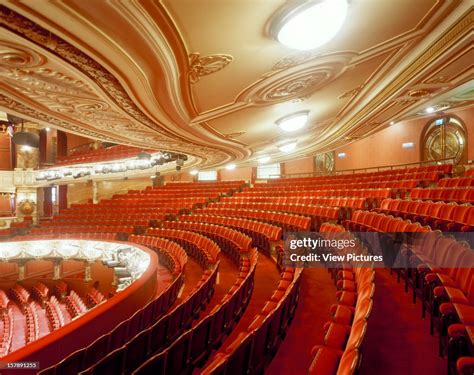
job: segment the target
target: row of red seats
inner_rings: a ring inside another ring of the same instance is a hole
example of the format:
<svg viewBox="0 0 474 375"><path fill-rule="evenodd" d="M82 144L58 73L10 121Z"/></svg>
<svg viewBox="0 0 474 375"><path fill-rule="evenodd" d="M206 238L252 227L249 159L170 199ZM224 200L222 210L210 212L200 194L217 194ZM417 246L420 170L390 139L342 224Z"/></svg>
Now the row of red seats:
<svg viewBox="0 0 474 375"><path fill-rule="evenodd" d="M442 165L435 165L423 167L418 167L394 169L390 169L374 172L356 172L349 174L345 174L326 176L305 177L293 178L274 179L268 180L268 183L281 185L282 184L295 184L317 182L326 180L330 181L339 180L351 180L355 178L364 177L381 176L396 175L400 178L407 174L416 173L433 172L437 172L441 174L452 174L453 164L444 164Z"/></svg>
<svg viewBox="0 0 474 375"><path fill-rule="evenodd" d="M39 372L38 374L45 375L68 375L72 373L76 374L80 373L82 369L90 367L111 353L122 347L139 333L150 328L154 324L166 313L175 302L179 292L183 284L184 275L180 274L166 288L164 292L150 302L144 307L138 310L133 316L119 324L109 333L99 337L88 346L70 354L60 362ZM116 374L122 372L117 372L109 371L102 374Z"/></svg>
<svg viewBox="0 0 474 375"><path fill-rule="evenodd" d="M25 317L25 340L26 344L33 342L39 338L39 331L38 316L35 303L29 303L23 306L22 311Z"/></svg>
<svg viewBox="0 0 474 375"><path fill-rule="evenodd" d="M217 205L211 208L209 207L195 210L195 214L201 214L225 216L239 217L262 221L278 226L285 230L292 231L303 230L310 230L311 220L309 217L273 211L266 211L247 209L228 208Z"/></svg>
<svg viewBox="0 0 474 375"><path fill-rule="evenodd" d="M7 295L4 290L0 289L0 314L6 312L10 301Z"/></svg>
<svg viewBox="0 0 474 375"><path fill-rule="evenodd" d="M207 237L194 232L174 229L167 229L163 228L161 229L155 228L157 229L149 230L145 233L148 235L154 234L153 235L170 239L179 243L189 253L196 259L197 259L202 263L203 267L215 264L219 261L220 248L216 243ZM199 251L193 251L196 247Z"/></svg>
<svg viewBox="0 0 474 375"><path fill-rule="evenodd" d="M138 154L142 150L134 147L118 145L106 148L100 148L96 150L86 150L63 157L58 157L57 165L65 165L74 164L91 163L118 160L130 158L136 158ZM156 152L156 150L144 150L150 153Z"/></svg>
<svg viewBox="0 0 474 375"><path fill-rule="evenodd" d="M291 196L293 195L275 197L262 194L261 196L241 197L233 197L223 198L220 202L253 202L268 203L291 204L310 204L328 206L343 207L347 209L367 209L371 208L373 202L369 198L353 197L330 197L296 196Z"/></svg>
<svg viewBox="0 0 474 375"><path fill-rule="evenodd" d="M252 293L257 260L257 252L253 249L249 257L242 257L240 261L240 270L239 277L229 291L204 319L200 320L198 324L183 334L167 348L155 355L153 350L149 350L153 355L131 374L178 374L191 372L195 367L200 367L204 364L214 348L219 347L226 336L230 334L248 305ZM116 362L117 358L127 358L126 353L120 353L104 360L104 367ZM153 342L153 331L150 338ZM122 368L127 368L126 363Z"/></svg>
<svg viewBox="0 0 474 375"><path fill-rule="evenodd" d="M85 239L94 240L101 241L99 240L109 241L113 241L117 240L117 234L113 233L97 233L92 232L88 233L66 234L59 233L55 234L42 234L36 235L30 234L21 236L17 236L9 240L12 241L48 240L55 239L79 239L77 240Z"/></svg>
<svg viewBox="0 0 474 375"><path fill-rule="evenodd" d="M396 192L392 189L337 189L317 190L319 189L298 192L293 190L290 194L288 191L284 191L280 189L273 189L264 193L264 195L273 197L284 196L288 196L303 197L307 196L316 197L352 197L375 198L381 199L385 198L396 197ZM233 197L227 198L223 198L223 200L234 199L239 199L249 197L262 195L262 192L247 190L246 191L235 193Z"/></svg>
<svg viewBox="0 0 474 375"><path fill-rule="evenodd" d="M45 309L46 315L50 323L51 330L56 330L60 328L65 325L65 319L62 311L59 302L55 296L51 296L49 301L45 302Z"/></svg>
<svg viewBox="0 0 474 375"><path fill-rule="evenodd" d="M154 222L158 222L165 219L165 216L159 217L155 217L147 219L119 218L121 217L115 218L102 219L100 218L87 218L89 217L82 218L63 220L58 220L47 223L41 227L44 228L66 227L68 226L113 226L120 227L124 226L141 227L147 227L155 225Z"/></svg>
<svg viewBox="0 0 474 375"><path fill-rule="evenodd" d="M79 215L83 213L96 214L104 213L104 208L108 214L132 214L130 215L139 214L148 214L153 213L160 214L169 212L173 208L168 205L165 207L149 207L151 206L138 207L138 208L120 205L106 205L102 202L99 204L94 204L90 203L82 204L72 204L70 208L61 211L61 217L71 215ZM172 210L171 213L179 213L179 207L177 206L174 212Z"/></svg>
<svg viewBox="0 0 474 375"><path fill-rule="evenodd" d="M467 169L464 174L465 177L474 177L474 168L470 167L472 168Z"/></svg>
<svg viewBox="0 0 474 375"><path fill-rule="evenodd" d="M49 294L49 288L44 284L40 282L38 282L30 289L31 293L31 296L43 307L45 302L48 300Z"/></svg>
<svg viewBox="0 0 474 375"><path fill-rule="evenodd" d="M89 308L95 307L96 306L106 301L105 297L101 292L94 288L92 288L87 292L86 297L86 303Z"/></svg>
<svg viewBox="0 0 474 375"><path fill-rule="evenodd" d="M367 328L367 321L371 313L373 304L373 297L375 290L375 273L371 263L361 263L355 268L351 265L343 263L341 264L332 264L331 272L334 278L338 290L336 294L338 303L330 307L332 318L324 326L325 331L324 344L313 347L311 352L313 359L308 373L322 375L355 374L360 363L360 352ZM320 232L325 238L329 238L336 233L340 236L344 231L344 227L333 225L323 225ZM347 233L347 239L353 236Z"/></svg>
<svg viewBox="0 0 474 375"><path fill-rule="evenodd" d="M164 228L185 230L198 232L213 239L219 246L220 248L228 254L230 258L236 262L240 259L242 253L247 253L251 251L252 247L252 239L246 235L236 230L219 225L209 224L211 223L175 221L168 221L163 223ZM145 232L149 235L155 235L155 229L151 228Z"/></svg>
<svg viewBox="0 0 474 375"><path fill-rule="evenodd" d="M28 291L22 286L16 283L14 287L9 289L8 292L9 297L14 301L21 307L28 304L30 300L30 295Z"/></svg>
<svg viewBox="0 0 474 375"><path fill-rule="evenodd" d="M173 190L178 189L188 189L195 190L211 188L237 188L241 187L246 184L244 180L238 180L236 181L230 181L208 182L174 182L168 183L163 186L164 189L169 189Z"/></svg>
<svg viewBox="0 0 474 375"><path fill-rule="evenodd" d="M438 188L421 188L413 189L410 194L411 199L416 199L451 202L450 201L462 203L474 203L474 190L468 187L464 188L445 188L442 187Z"/></svg>
<svg viewBox="0 0 474 375"><path fill-rule="evenodd" d="M464 327L474 321L474 260L474 253L465 242L460 242L449 236L445 236L438 230L425 235L416 242L405 244L401 252L405 267L398 270L400 274L405 274L406 289L411 284L413 288L413 298L415 302L417 294L421 296L422 317L424 317L427 310L430 314L430 332L437 328L439 335L439 354L443 355L449 341L448 352L448 366L449 370L455 370L457 358L461 356L474 354L450 349L459 348L456 341L462 339L467 339L467 333ZM463 363L472 369L472 357L471 360L463 360L458 368L458 374L467 374L463 368Z"/></svg>
<svg viewBox="0 0 474 375"><path fill-rule="evenodd" d="M345 220L343 223L344 227L353 232L366 232L368 231L385 233L386 232L428 232L432 230L429 227L423 226L419 223L413 223L408 220L404 220L401 218L395 218L392 216L370 211L355 211L350 220Z"/></svg>
<svg viewBox="0 0 474 375"><path fill-rule="evenodd" d="M474 178L472 177L456 177L454 178L444 178L439 181L437 185L439 187L473 187L474 185Z"/></svg>
<svg viewBox="0 0 474 375"><path fill-rule="evenodd" d="M182 215L179 219L183 221L204 222L237 228L243 232L254 232L264 237L269 241L276 241L282 238L282 228L269 224L257 221L250 220L237 217L221 216L194 214L191 215Z"/></svg>
<svg viewBox="0 0 474 375"><path fill-rule="evenodd" d="M176 276L184 272L188 260L188 256L183 248L175 242L162 238L145 235L131 235L128 240L131 242L140 244L155 250L159 249L158 254L160 263L166 266L170 271L172 275Z"/></svg>
<svg viewBox="0 0 474 375"><path fill-rule="evenodd" d="M246 331L242 332L227 346L226 350L216 354L208 365L202 370L201 374L237 374L252 373L256 374L263 373L278 349L294 317L298 300L300 280L302 269L289 268L283 270L278 286L248 327Z"/></svg>
<svg viewBox="0 0 474 375"><path fill-rule="evenodd" d="M418 201L407 200L387 199L382 202L380 208L376 211L401 217L406 220L410 220L414 222L419 222L424 225L428 225L433 229L439 229L443 231L460 232L474 231L474 207L469 204L461 205L454 203L447 204L442 202Z"/></svg>
<svg viewBox="0 0 474 375"><path fill-rule="evenodd" d="M65 297L64 302L65 300L66 307L68 311L73 318L79 316L83 314L87 311L87 308L84 302L81 297L79 297L75 291L71 290L69 295Z"/></svg>
<svg viewBox="0 0 474 375"><path fill-rule="evenodd" d="M12 310L8 309L0 313L3 330L0 335L0 358L8 354L9 353L13 337L13 316L11 311Z"/></svg>
<svg viewBox="0 0 474 375"><path fill-rule="evenodd" d="M217 267L212 271L205 271L199 284L184 301L177 305L172 311L165 313L168 309L163 309L161 305L157 305L156 301L160 300L162 303L169 299L158 299L149 303L146 307L134 314L131 318L117 326L113 331L98 338L87 347L75 352L56 365L44 370L40 374L53 374L58 375L70 373L88 373L107 374L130 373L135 369L152 354L159 352L175 342L182 332L188 329L203 307L209 300L215 285L217 276ZM174 288L176 294L180 288Z"/></svg>
<svg viewBox="0 0 474 375"><path fill-rule="evenodd" d="M53 227L43 227L33 228L30 233L33 235L53 234L76 233L113 233L122 234L127 236L133 234L134 230L133 226L101 226L98 225L94 226L75 226Z"/></svg>
<svg viewBox="0 0 474 375"><path fill-rule="evenodd" d="M229 201L216 203L212 203L207 206L210 208L220 208L249 209L265 211L278 211L310 217L312 220L311 229L317 229L322 222L329 221L337 221L342 219L344 214L343 210L338 207L329 207L312 205L273 203L262 203L248 202L237 200Z"/></svg>

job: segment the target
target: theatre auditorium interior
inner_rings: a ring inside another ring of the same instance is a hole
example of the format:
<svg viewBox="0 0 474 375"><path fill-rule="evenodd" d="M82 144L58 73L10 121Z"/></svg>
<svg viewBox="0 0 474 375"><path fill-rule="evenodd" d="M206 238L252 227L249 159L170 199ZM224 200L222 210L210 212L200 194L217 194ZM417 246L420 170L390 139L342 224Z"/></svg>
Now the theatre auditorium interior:
<svg viewBox="0 0 474 375"><path fill-rule="evenodd" d="M244 375L474 375L474 159L473 0L0 0L0 375L86 375Z"/></svg>

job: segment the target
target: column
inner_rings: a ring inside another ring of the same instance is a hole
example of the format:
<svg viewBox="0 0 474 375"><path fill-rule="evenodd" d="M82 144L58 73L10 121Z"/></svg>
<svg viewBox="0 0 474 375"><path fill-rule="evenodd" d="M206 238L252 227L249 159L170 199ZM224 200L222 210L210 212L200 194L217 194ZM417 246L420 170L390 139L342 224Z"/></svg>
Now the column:
<svg viewBox="0 0 474 375"><path fill-rule="evenodd" d="M53 276L53 280L59 280L61 277L61 260L56 260L54 261Z"/></svg>
<svg viewBox="0 0 474 375"><path fill-rule="evenodd" d="M99 191L98 182L94 180L92 180L92 198L93 204L98 204L99 202Z"/></svg>

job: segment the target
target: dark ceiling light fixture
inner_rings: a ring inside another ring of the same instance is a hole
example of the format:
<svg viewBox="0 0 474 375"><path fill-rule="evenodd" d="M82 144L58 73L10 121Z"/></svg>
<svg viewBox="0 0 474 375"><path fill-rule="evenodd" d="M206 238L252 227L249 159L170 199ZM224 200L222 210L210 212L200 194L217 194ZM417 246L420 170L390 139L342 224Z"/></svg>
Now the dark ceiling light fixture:
<svg viewBox="0 0 474 375"><path fill-rule="evenodd" d="M10 124L13 126L21 123L21 130L13 134L12 139L15 145L24 146L28 146L34 148L39 148L40 139L39 135L25 131L24 130L24 120L18 117L10 115L7 115Z"/></svg>

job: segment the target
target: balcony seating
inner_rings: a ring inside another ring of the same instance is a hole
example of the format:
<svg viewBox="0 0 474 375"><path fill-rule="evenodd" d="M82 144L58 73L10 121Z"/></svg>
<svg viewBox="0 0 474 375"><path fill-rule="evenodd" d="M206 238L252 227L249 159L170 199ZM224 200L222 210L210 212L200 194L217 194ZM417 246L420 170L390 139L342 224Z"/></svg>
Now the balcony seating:
<svg viewBox="0 0 474 375"><path fill-rule="evenodd" d="M474 189L467 187L438 187L436 188L418 188L412 190L410 195L411 199L426 200L449 202L456 202L460 204L465 203L474 203Z"/></svg>
<svg viewBox="0 0 474 375"><path fill-rule="evenodd" d="M474 227L474 207L469 204L459 205L455 203L446 204L442 202L417 201L390 199L382 201L381 206L377 211L411 220L420 222L424 225L428 225L433 229L439 229L445 231L463 232L472 231Z"/></svg>
<svg viewBox="0 0 474 375"><path fill-rule="evenodd" d="M102 162L132 158L136 158L139 152L145 151L146 152L156 152L156 150L143 150L138 148L122 145L116 145L108 148L90 149L83 149L65 157L58 157L55 166L66 165L81 164Z"/></svg>
<svg viewBox="0 0 474 375"><path fill-rule="evenodd" d="M206 215L226 216L239 217L262 221L278 226L286 230L294 231L299 230L309 230L311 222L311 219L308 217L270 211L263 211L246 209L224 208L215 207L213 208L206 208L195 210L195 214Z"/></svg>
<svg viewBox="0 0 474 375"><path fill-rule="evenodd" d="M253 245L258 247L266 251L270 251L270 243L273 241L277 241L281 239L282 229L272 225L240 218L206 215L182 215L179 220L186 222L200 222L216 224L236 229L252 237L253 241Z"/></svg>
<svg viewBox="0 0 474 375"><path fill-rule="evenodd" d="M147 234L167 238L179 243L189 253L200 262L203 268L206 268L210 265L216 264L219 260L220 248L215 242L206 237L194 232L172 229L155 229L147 231Z"/></svg>
<svg viewBox="0 0 474 375"><path fill-rule="evenodd" d="M168 221L164 223L164 228L171 229L178 229L198 232L213 239L223 251L227 253L232 260L236 263L238 263L241 255L241 253L249 253L252 247L252 239L241 232L223 226L206 223L198 222ZM154 235L154 228L149 228L146 233L149 235Z"/></svg>
<svg viewBox="0 0 474 375"><path fill-rule="evenodd" d="M7 310L0 313L1 320L3 327L3 331L0 337L0 358L4 356L9 352L13 337L13 322L14 322L12 313L10 309Z"/></svg>
<svg viewBox="0 0 474 375"><path fill-rule="evenodd" d="M2 290L0 290L0 314L7 312L8 305L10 301L6 293Z"/></svg>
<svg viewBox="0 0 474 375"><path fill-rule="evenodd" d="M91 288L88 292L86 296L86 303L89 309L90 308L94 307L106 301L106 299L102 293L96 289L95 288Z"/></svg>
<svg viewBox="0 0 474 375"><path fill-rule="evenodd" d="M48 300L49 292L49 288L41 282L37 282L31 289L31 294L34 299L43 307L44 307L44 303Z"/></svg>
<svg viewBox="0 0 474 375"><path fill-rule="evenodd" d="M28 291L25 288L18 284L17 285L16 283L14 287L9 289L8 292L10 298L17 303L20 307L24 306L28 304L30 300L30 295Z"/></svg>

